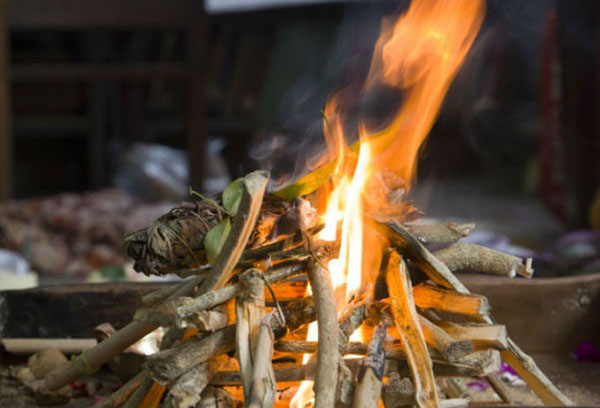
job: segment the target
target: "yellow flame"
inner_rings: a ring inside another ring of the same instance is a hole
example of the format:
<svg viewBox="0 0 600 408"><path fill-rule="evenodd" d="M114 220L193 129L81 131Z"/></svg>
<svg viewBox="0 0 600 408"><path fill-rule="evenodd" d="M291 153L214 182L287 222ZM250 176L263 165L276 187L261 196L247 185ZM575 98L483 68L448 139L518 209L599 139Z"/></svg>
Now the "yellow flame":
<svg viewBox="0 0 600 408"><path fill-rule="evenodd" d="M325 110L324 130L328 151L326 160L335 160L335 169L331 178L333 188L328 197L324 217L325 227L319 235L320 239L328 241L340 240L340 255L327 264L335 286L346 284L346 301L359 292L369 289L379 268L384 245L369 228L365 228L364 213L370 211L386 211L395 205L388 199L394 190L409 189L415 175L418 152L431 128L450 85L478 32L484 15L484 2L480 0L414 0L404 14L394 22L389 19L382 20L381 32L374 49L370 70L362 91L366 93L381 85L394 88L402 92L403 98L389 125L378 131L370 128L363 121L356 130L359 138L359 148L347 146L344 128L343 92L338 92L328 100ZM303 408L312 403L312 382L304 381L290 405L295 408ZM308 340L317 340L317 325L310 324ZM351 338L364 340L359 330ZM303 363L309 358L305 354Z"/></svg>

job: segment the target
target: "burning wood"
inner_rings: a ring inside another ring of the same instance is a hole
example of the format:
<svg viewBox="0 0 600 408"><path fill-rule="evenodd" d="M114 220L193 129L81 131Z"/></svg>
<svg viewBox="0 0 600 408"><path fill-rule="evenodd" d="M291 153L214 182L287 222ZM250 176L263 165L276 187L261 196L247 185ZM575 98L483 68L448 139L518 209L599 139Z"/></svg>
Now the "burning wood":
<svg viewBox="0 0 600 408"><path fill-rule="evenodd" d="M166 336L160 351L148 359L136 390L130 394L125 406L205 406L229 406L272 407L282 395L280 388L300 386L290 403L293 408L371 407L384 406L457 407L469 402L461 398L442 399L438 394L436 378L473 376L486 377L505 402L512 400L510 394L495 375L502 356L547 404L566 405L572 403L554 387L534 363L507 335L504 327L494 322L486 298L469 292L453 272L465 269L513 277L517 274L531 277L531 262L474 245L455 242L472 232L474 224L404 225L417 211L401 198L412 181L419 147L430 129L447 90L476 35L483 18L482 0L415 2L394 24L384 22L364 88L379 86L401 89L404 99L390 124L374 134L361 119L357 128L358 143L346 146L344 92L330 99L325 108L324 132L331 150L318 169L282 190L266 194L268 174L259 170L231 183L218 199L202 197L201 203L181 206L162 217L150 227L127 236L124 245L141 273L193 275L192 279L146 296L134 322L47 376L41 386L57 391L83 372L93 371L159 325L171 328L171 334L187 327L184 337ZM271 285L291 280L304 282L303 291L286 293L291 299L281 299ZM449 247L431 253L429 247L443 244ZM235 314L230 311L235 298Z"/></svg>

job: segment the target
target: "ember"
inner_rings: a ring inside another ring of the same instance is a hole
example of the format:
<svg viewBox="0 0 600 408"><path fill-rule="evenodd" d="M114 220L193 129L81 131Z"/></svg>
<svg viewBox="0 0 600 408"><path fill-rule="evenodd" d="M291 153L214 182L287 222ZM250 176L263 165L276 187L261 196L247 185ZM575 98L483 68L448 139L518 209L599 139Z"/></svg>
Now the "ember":
<svg viewBox="0 0 600 408"><path fill-rule="evenodd" d="M201 406L244 406L341 407L458 406L469 402L449 391L438 391L442 378L483 377L506 403L514 402L509 389L497 375L503 358L547 405L571 405L569 401L506 334L506 328L493 320L486 297L470 293L453 272L468 270L514 277L532 275L531 262L472 244L454 243L472 232L474 225L443 224L426 226L409 223L418 211L401 199L413 180L418 151L431 127L448 88L475 37L483 18L483 2L473 0L416 2L395 22L384 21L364 90L382 84L404 90L406 96L388 127L375 131L363 123L355 130L359 140L348 147L343 125L346 113L337 93L326 106L324 129L331 150L324 157L323 166L285 189L270 194L265 192L269 175L258 170L235 182L216 200L203 198L202 204L183 206L161 218L155 225L127 237L126 246L141 272L158 274L171 273L195 277L146 297L133 322L77 359L47 376L42 388L56 391L80 374L76 367L96 368L147 333L162 325L170 330L162 348L148 360L143 373L126 389L130 395L124 406L182 407ZM117 397L104 401L101 406L116 406ZM430 252L431 245L447 247ZM298 387L293 397L289 387Z"/></svg>

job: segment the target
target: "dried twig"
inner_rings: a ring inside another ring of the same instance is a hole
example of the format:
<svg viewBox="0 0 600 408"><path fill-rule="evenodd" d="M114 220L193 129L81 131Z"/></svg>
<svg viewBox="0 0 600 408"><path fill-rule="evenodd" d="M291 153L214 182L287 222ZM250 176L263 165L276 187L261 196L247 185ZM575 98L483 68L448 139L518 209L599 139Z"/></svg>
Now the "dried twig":
<svg viewBox="0 0 600 408"><path fill-rule="evenodd" d="M126 383L122 385L119 389L109 396L100 402L94 405L94 408L110 408L117 407L124 403L130 396L140 385L144 376L144 372L142 371L135 376Z"/></svg>
<svg viewBox="0 0 600 408"><path fill-rule="evenodd" d="M317 352L317 365L314 388L315 392L315 408L328 408L334 406L339 356L338 349L338 336L337 313L333 286L329 272L315 262L308 266L308 275L313 291L317 315L319 340Z"/></svg>
<svg viewBox="0 0 600 408"><path fill-rule="evenodd" d="M411 369L416 398L416 402L419 407L439 407L439 402L430 358L426 346L423 334L419 325L406 264L396 252L392 252L389 257L386 276L391 303L391 311L396 325L400 334L401 341L405 351L409 365Z"/></svg>
<svg viewBox="0 0 600 408"><path fill-rule="evenodd" d="M452 272L461 271L473 271L487 273L514 278L517 274L530 278L533 274L533 269L531 269L531 260L525 262L520 258L478 245L471 243L460 243L435 251L433 254L449 268Z"/></svg>
<svg viewBox="0 0 600 408"><path fill-rule="evenodd" d="M273 333L270 325L272 316L267 316L261 323L257 342L253 352L253 367L251 379L248 408L269 408L273 406L276 392L276 383L275 376L272 365Z"/></svg>

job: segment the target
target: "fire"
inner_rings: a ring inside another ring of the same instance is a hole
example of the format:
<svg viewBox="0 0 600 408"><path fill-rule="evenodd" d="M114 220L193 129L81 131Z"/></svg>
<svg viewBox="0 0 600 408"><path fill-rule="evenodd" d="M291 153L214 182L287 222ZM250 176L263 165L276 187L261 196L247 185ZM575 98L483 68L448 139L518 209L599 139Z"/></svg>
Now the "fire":
<svg viewBox="0 0 600 408"><path fill-rule="evenodd" d="M362 120L353 135L346 135L344 124L346 118L341 92L328 100L324 114L324 131L328 148L328 159L335 163L331 181L333 188L328 197L324 217L325 226L318 238L328 241L340 240L339 257L328 262L334 285L346 285L346 302L361 292L367 294L376 274L379 269L384 243L374 240L374 236L363 215L370 212L391 212L396 216L401 216L402 208L390 198L400 190L408 190L416 175L416 164L419 150L431 128L449 87L477 34L484 16L484 2L480 0L421 0L412 2L408 10L394 22L388 19L383 19L381 33L376 44L369 73L362 90L363 95L381 86L390 87L402 92L403 100L389 124L381 130L372 129ZM291 403L292 408L301 408L310 404L312 382L305 381ZM316 340L316 325L310 325L308 340ZM347 138L357 135L358 142L348 147Z"/></svg>

